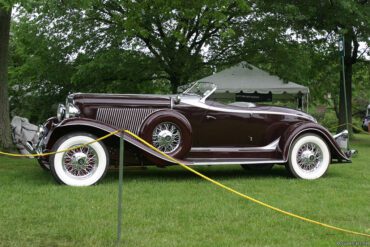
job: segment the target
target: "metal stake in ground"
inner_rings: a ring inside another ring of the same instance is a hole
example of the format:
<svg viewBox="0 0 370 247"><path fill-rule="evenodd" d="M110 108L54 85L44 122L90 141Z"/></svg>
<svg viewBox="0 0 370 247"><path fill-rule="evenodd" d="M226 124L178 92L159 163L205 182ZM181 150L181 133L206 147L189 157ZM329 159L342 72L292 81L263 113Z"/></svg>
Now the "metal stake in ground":
<svg viewBox="0 0 370 247"><path fill-rule="evenodd" d="M346 128L349 132L349 122L347 104L347 97L346 88L345 69L345 60L344 62L345 56L345 39L343 34L340 38L339 43L339 48L341 61L342 69L343 90L344 94L344 99L345 117L345 122Z"/></svg>
<svg viewBox="0 0 370 247"><path fill-rule="evenodd" d="M118 207L118 212L117 231L117 247L119 244L121 239L122 219L122 206L123 186L123 173L124 153L124 138L123 140L124 133L122 130L120 133L120 145L119 164L119 178Z"/></svg>

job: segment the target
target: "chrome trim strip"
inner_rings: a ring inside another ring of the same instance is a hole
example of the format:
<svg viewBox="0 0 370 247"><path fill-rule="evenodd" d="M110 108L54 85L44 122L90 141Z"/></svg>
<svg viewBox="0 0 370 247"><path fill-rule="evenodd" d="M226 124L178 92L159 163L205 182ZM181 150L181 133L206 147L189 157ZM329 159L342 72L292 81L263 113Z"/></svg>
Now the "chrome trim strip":
<svg viewBox="0 0 370 247"><path fill-rule="evenodd" d="M196 107L197 107L211 111L225 112L232 113L238 113L255 114L259 114L280 115L286 115L304 118L309 120L315 122L315 119L313 117L309 116L302 115L290 113L283 112L269 111L248 110L244 110L230 109L218 107L211 106L204 103L199 100L199 97L184 97L182 100L183 103Z"/></svg>
<svg viewBox="0 0 370 247"><path fill-rule="evenodd" d="M189 164L187 165L192 166L199 165L199 166L218 165L233 165L252 164L271 164L271 163L275 164L279 164L286 163L286 161L282 160L272 160L254 161L240 161L242 160L236 161L231 160L229 161L219 161L221 162L214 161L206 162L208 161L198 162L192 162Z"/></svg>
<svg viewBox="0 0 370 247"><path fill-rule="evenodd" d="M136 97L145 98L159 98L168 99L172 96L176 96L176 94L170 94L166 95L160 94L121 94L103 93L74 93L67 96L73 98L74 96L83 95L101 96L116 97L121 97L128 96L132 97L132 96ZM74 99L73 100L74 102Z"/></svg>
<svg viewBox="0 0 370 247"><path fill-rule="evenodd" d="M276 150L277 147L279 143L280 139L280 137L271 143L261 148L261 149L266 150Z"/></svg>
<svg viewBox="0 0 370 247"><path fill-rule="evenodd" d="M269 144L265 146L259 147L244 147L240 148L230 147L197 147L191 148L190 152L238 152L258 150L268 151L272 151L276 150L277 147L280 140L280 136L279 138Z"/></svg>

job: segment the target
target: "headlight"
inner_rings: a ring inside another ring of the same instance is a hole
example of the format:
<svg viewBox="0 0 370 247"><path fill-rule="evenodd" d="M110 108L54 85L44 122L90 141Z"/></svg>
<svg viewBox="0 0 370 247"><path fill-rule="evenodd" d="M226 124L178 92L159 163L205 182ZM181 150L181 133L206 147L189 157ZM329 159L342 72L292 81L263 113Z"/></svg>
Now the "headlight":
<svg viewBox="0 0 370 247"><path fill-rule="evenodd" d="M62 119L65 117L66 109L64 105L63 104L59 104L57 110L57 117L58 121L64 120Z"/></svg>
<svg viewBox="0 0 370 247"><path fill-rule="evenodd" d="M70 94L70 96L68 96L66 102L66 106L62 105L64 104L59 104L58 106L57 113L57 117L58 121L62 121L65 118L69 119L67 118L75 117L80 115L80 111L73 103L73 99Z"/></svg>
<svg viewBox="0 0 370 247"><path fill-rule="evenodd" d="M80 113L79 109L74 105L71 103L67 103L66 112L65 116L66 118L75 117L79 115Z"/></svg>

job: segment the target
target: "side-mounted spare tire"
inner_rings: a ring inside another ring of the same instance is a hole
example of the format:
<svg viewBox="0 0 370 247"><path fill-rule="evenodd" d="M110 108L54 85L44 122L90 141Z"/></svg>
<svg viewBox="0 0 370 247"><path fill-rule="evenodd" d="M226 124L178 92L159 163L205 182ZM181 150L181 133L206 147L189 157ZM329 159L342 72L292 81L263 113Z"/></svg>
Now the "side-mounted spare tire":
<svg viewBox="0 0 370 247"><path fill-rule="evenodd" d="M149 116L144 122L141 128L140 132L140 136L155 147L161 151L172 157L181 159L187 154L188 154L191 148L192 138L191 140L192 135L191 126L187 119L185 117L178 113L170 111L159 111ZM158 159L154 158L150 155L146 155L146 157L157 165L161 166L164 164Z"/></svg>
<svg viewBox="0 0 370 247"><path fill-rule="evenodd" d="M100 181L106 174L109 164L109 154L103 142L92 142L97 139L93 134L82 132L74 132L61 137L53 146L52 151L59 151L68 149L72 149L68 151L54 154L50 156L50 166L52 174L58 183L74 186L90 186ZM88 142L90 144L80 147ZM74 149L74 147L79 147Z"/></svg>

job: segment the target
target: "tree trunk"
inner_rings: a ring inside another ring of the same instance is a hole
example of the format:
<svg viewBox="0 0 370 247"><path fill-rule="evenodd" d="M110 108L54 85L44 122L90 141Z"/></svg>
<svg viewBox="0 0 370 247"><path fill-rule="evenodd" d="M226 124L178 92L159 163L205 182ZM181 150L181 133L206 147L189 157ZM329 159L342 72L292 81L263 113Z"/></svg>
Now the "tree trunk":
<svg viewBox="0 0 370 247"><path fill-rule="evenodd" d="M10 128L9 100L8 95L8 69L7 69L9 41L10 35L11 9L6 9L0 4L0 148L8 150L12 147Z"/></svg>
<svg viewBox="0 0 370 247"><path fill-rule="evenodd" d="M346 122L346 115L348 120L348 130L351 136L352 134L352 126L351 128L352 120L352 67L353 63L352 52L352 35L353 34L349 33L345 35L344 48L345 53L344 60L344 65L345 67L344 72L344 76L345 80L343 83L343 72L341 72L340 81L339 116L339 126L338 131L342 130L347 129ZM347 115L345 109L345 107L347 103ZM345 82L345 93L344 90L344 84ZM341 65L342 67L342 60Z"/></svg>
<svg viewBox="0 0 370 247"><path fill-rule="evenodd" d="M171 89L172 93L175 94L177 93L177 89L179 85L180 87L180 81L178 76L174 75L170 75L170 79Z"/></svg>

